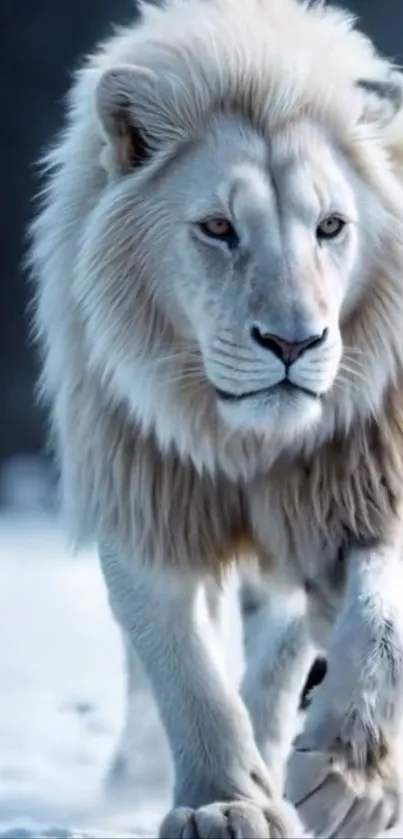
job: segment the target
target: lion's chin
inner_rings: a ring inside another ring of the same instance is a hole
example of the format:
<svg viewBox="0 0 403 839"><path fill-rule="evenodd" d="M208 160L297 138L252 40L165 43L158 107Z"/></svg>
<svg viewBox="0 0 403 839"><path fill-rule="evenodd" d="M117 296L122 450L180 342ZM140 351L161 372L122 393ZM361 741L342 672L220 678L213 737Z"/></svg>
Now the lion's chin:
<svg viewBox="0 0 403 839"><path fill-rule="evenodd" d="M306 391L295 388L291 389L280 389L249 395L242 399L231 400L219 394L217 400L218 411L223 421L230 429L276 438L276 440L282 439L286 442L305 436L321 419L323 407L321 398Z"/></svg>

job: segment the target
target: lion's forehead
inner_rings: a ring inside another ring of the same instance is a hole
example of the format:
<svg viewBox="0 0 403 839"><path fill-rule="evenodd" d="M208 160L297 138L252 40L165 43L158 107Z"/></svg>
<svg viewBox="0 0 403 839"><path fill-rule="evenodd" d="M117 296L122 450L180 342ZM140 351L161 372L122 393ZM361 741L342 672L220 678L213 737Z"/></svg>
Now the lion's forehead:
<svg viewBox="0 0 403 839"><path fill-rule="evenodd" d="M264 120L282 120L310 105L316 110L340 109L341 118L346 104L346 96L351 96L351 82L359 77L382 67L382 62L375 54L369 41L353 30L347 14L324 8L308 8L291 0L265 0L248 4L223 0L209 7L207 15L204 2L188 3L179 0L161 9L145 9L143 23L135 32L131 31L116 44L112 55L97 57L103 67L106 62L131 61L153 67L159 72L174 74L192 88L192 99L200 115L215 102L229 108L233 107Z"/></svg>

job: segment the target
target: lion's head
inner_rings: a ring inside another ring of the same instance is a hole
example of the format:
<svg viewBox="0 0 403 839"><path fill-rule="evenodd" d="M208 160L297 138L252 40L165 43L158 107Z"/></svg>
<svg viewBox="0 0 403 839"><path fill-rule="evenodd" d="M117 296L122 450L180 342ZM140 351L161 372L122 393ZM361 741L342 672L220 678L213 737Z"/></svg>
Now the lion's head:
<svg viewBox="0 0 403 839"><path fill-rule="evenodd" d="M403 195L399 156L402 146L400 129L401 79L339 10L282 0L177 1L163 8L145 10L143 24L113 38L80 74L73 97L70 132L56 153L55 205L57 177L68 195L71 226L79 219L72 262L71 301L82 329L85 364L99 373L113 397L124 401L144 427L154 426L162 442L188 447L185 425L203 417L215 436L268 436L284 446L350 421L358 413L376 412L399 361L403 302L400 280L403 267ZM56 222L68 235L66 216Z"/></svg>

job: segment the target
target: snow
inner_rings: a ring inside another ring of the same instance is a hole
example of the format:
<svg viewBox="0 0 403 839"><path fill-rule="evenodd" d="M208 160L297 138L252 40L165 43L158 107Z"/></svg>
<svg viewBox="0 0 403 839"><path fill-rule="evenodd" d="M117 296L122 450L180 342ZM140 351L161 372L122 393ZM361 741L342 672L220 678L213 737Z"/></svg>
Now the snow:
<svg viewBox="0 0 403 839"><path fill-rule="evenodd" d="M158 822L169 802L169 765L161 772L165 751L158 741L159 730L155 731L155 713L147 691L139 695L139 743L132 746L141 763L158 764L158 774L168 779L156 802L147 766L138 775L138 783L133 791L132 813L101 793L104 775L120 734L123 717L125 690L120 636L110 614L103 582L94 554L70 556L61 527L52 519L8 514L0 520L0 837L57 836L155 836ZM155 747L150 754L147 748L147 732Z"/></svg>
<svg viewBox="0 0 403 839"><path fill-rule="evenodd" d="M90 553L74 556L69 552L63 531L56 519L39 513L40 505L27 503L35 499L35 490L21 493L17 479L13 488L9 512L0 518L0 839L27 839L38 836L71 839L75 837L156 837L159 822L169 807L172 775L168 751L154 703L143 674L138 673L138 688L132 704L133 734L130 744L132 787L126 797L105 793L104 777L115 752L123 725L125 694L124 661L120 635L110 613L104 584L95 554ZM240 621L231 602L224 617L223 637L229 639L225 664L232 679L239 680L242 666ZM233 653L235 631L237 635L235 657Z"/></svg>
<svg viewBox="0 0 403 839"><path fill-rule="evenodd" d="M125 686L120 636L109 611L105 589L96 558L92 553L74 557L69 553L62 530L55 519L36 512L34 516L26 511L0 516L0 839L29 839L34 836L67 839L83 837L156 837L158 823L169 805L171 769L153 701L141 674L133 708L136 722L131 750L133 757L133 789L126 800L106 794L103 780L121 732L124 708ZM403 822L392 834L402 836ZM230 618L227 625L227 635L233 637Z"/></svg>

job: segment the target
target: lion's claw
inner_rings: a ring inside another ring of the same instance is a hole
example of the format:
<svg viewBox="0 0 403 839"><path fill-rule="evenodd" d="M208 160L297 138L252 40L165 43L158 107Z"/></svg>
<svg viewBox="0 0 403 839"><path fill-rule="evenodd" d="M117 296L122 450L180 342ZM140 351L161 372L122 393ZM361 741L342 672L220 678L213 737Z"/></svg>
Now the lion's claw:
<svg viewBox="0 0 403 839"><path fill-rule="evenodd" d="M397 820L399 808L399 784L397 776L392 772L378 772L353 768L337 752L296 749L291 758L287 786L287 795L297 808L299 814L306 828L322 839L359 839L363 837L374 836L392 826Z"/></svg>
<svg viewBox="0 0 403 839"><path fill-rule="evenodd" d="M284 801L269 803L265 808L251 802L238 800L232 802L216 803L194 810L185 807L172 810L163 821L160 831L160 839L300 839L307 836L293 808Z"/></svg>

